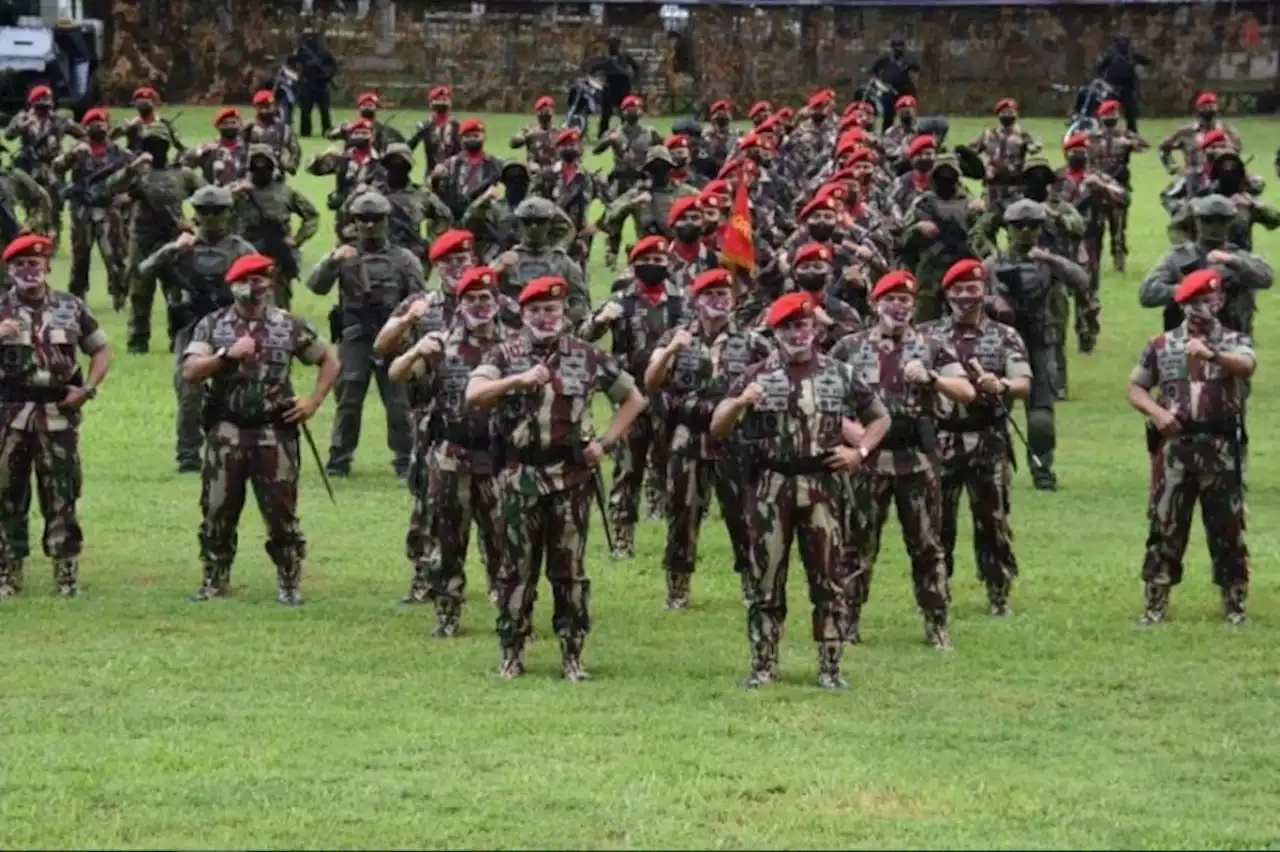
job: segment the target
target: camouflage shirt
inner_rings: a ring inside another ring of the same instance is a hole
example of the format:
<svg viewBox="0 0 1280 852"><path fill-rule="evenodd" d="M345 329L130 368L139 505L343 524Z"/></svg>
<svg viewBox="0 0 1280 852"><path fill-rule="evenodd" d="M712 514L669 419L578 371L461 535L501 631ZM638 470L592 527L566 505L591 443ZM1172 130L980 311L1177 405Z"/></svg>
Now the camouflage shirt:
<svg viewBox="0 0 1280 852"><path fill-rule="evenodd" d="M1017 124L1010 128L998 127L989 127L976 137L969 147L986 158L989 176L999 180L1016 178L1020 173L1027 156L1039 153L1042 147L1041 143Z"/></svg>
<svg viewBox="0 0 1280 852"><path fill-rule="evenodd" d="M460 142L460 123L447 114L441 118L433 117L416 125L414 133L408 141L410 148L415 151L419 144L423 145L426 156L426 169L428 173L438 165L461 151Z"/></svg>
<svg viewBox="0 0 1280 852"><path fill-rule="evenodd" d="M208 143L198 148L188 149L178 159L179 165L199 171L206 182L221 186L229 186L243 177L247 170L248 146L238 138L227 143L221 141Z"/></svg>
<svg viewBox="0 0 1280 852"><path fill-rule="evenodd" d="M1247 392L1247 380L1226 375L1220 364L1189 358L1186 346L1191 338L1185 324L1149 340L1130 376L1130 381L1148 390L1154 389L1156 402L1184 423L1219 423L1233 418L1241 412ZM1184 434L1162 442L1160 452L1165 465L1206 473L1224 472L1236 466L1230 439L1223 435ZM1215 324L1214 330L1202 339L1210 348L1222 354L1255 356L1251 336Z"/></svg>
<svg viewBox="0 0 1280 852"><path fill-rule="evenodd" d="M489 352L505 340L508 334L500 324L494 323L492 334L483 337L458 324L447 331L441 355L435 359L420 359L413 365L412 379L417 388L416 396L431 400L432 419L441 429L433 450L431 463L440 471L471 470L473 452L490 453L492 410L466 406L465 393L470 376Z"/></svg>
<svg viewBox="0 0 1280 852"><path fill-rule="evenodd" d="M670 294L665 287L656 301L651 300L642 290L641 285L635 284L615 294L598 309L584 319L578 327L577 335L585 340L593 342L599 339L607 332L611 332L613 354L633 376L642 377L652 352L666 332L683 324L688 318L688 310L684 298ZM611 305L617 305L622 314L610 323L601 322L596 318Z"/></svg>
<svg viewBox="0 0 1280 852"><path fill-rule="evenodd" d="M525 331L487 352L472 377L496 380L517 374L543 363L553 375L550 382L534 392L510 394L499 405L495 428L513 450L560 451L576 448L595 435L590 404L594 392L604 393L614 404L621 404L635 388L635 382L612 357L585 341L567 335L544 344L537 342ZM592 470L572 459L539 466L521 464L516 460L509 460L510 486L529 494L550 494L583 484L591 478Z"/></svg>
<svg viewBox="0 0 1280 852"><path fill-rule="evenodd" d="M79 422L79 414L63 412L58 401L23 401L24 396L64 395L67 387L83 384L81 371L76 359L77 348L90 357L107 346L107 337L84 302L71 294L50 290L42 301L34 303L21 299L15 290L0 296L0 321L15 320L19 327L18 333L0 342L0 420L7 429L26 431L58 431L74 428Z"/></svg>
<svg viewBox="0 0 1280 852"><path fill-rule="evenodd" d="M965 372L950 345L913 327L907 327L899 338L889 337L878 325L846 337L831 350L831 357L849 364L858 378L879 394L894 422L886 442L891 440L893 433L909 428L907 421L938 418L941 407L939 397L934 389L908 382L904 375L905 367L911 360L919 361L926 368L946 377L965 377ZM864 469L883 475L903 475L924 471L934 466L933 458L918 448L893 449L883 445L867 459Z"/></svg>
<svg viewBox="0 0 1280 852"><path fill-rule="evenodd" d="M271 147L277 159L280 170L291 174L295 173L302 156L301 146L290 125L277 120L266 124L258 119L243 128L244 141L250 145L263 144Z"/></svg>
<svg viewBox="0 0 1280 852"><path fill-rule="evenodd" d="M526 162L539 168L553 166L558 160L558 150L555 144L555 138L560 129L553 126L542 127L539 123L523 129L510 140L510 147L514 149L526 148Z"/></svg>
<svg viewBox="0 0 1280 852"><path fill-rule="evenodd" d="M237 426L222 418L206 432L206 440L226 446L275 445L293 429L283 429L275 422L294 404L295 394L290 378L291 361L295 358L307 365L318 365L326 350L313 324L304 318L269 305L262 319L248 320L233 305L207 315L197 323L184 356L208 356L221 349L231 347L239 337L251 336L257 344L254 353L238 363L228 364L206 382L209 402L243 423L262 423L255 427Z"/></svg>
<svg viewBox="0 0 1280 852"><path fill-rule="evenodd" d="M952 316L919 326L919 331L937 337L954 350L961 366L965 367L975 358L985 371L1010 380L1032 377L1025 343L1013 327L984 317L975 325L957 324ZM965 406L943 403L952 409L939 424L938 444L940 457L946 466L960 468L970 459L992 462L1008 454L1007 436L1003 426L988 425L997 417L997 401L981 394L972 406ZM948 424L958 427L966 424L982 428L950 430Z"/></svg>

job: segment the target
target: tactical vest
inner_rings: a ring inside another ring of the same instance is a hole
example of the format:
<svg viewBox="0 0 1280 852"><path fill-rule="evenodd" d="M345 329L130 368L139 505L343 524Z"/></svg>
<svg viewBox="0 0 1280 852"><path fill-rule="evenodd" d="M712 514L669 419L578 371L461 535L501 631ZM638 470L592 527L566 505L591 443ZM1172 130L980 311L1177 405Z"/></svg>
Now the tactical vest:
<svg viewBox="0 0 1280 852"><path fill-rule="evenodd" d="M1056 327L1049 321L1048 302L1052 286L1051 273L1046 265L1028 258L1017 259L1006 253L1000 253L994 271L994 277L1004 285L1009 297L1010 304L1015 313L1015 326L1028 346L1045 345L1056 341Z"/></svg>

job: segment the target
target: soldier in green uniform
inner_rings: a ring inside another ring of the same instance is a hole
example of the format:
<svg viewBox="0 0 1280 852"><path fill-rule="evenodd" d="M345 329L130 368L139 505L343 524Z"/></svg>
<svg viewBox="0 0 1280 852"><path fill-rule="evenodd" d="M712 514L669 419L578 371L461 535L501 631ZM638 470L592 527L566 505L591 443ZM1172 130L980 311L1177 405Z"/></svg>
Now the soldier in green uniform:
<svg viewBox="0 0 1280 852"><path fill-rule="evenodd" d="M95 396L108 371L110 357L107 338L86 305L77 297L52 290L47 283L54 243L41 235L24 235L9 243L1 255L14 286L0 298L0 427L0 599L12 596L23 589L23 562L29 553L28 522L33 471L44 523L43 550L52 561L59 596L74 597L78 594L78 559L84 543L76 506L82 482L78 434L81 407ZM77 349L90 357L88 376L84 377L76 358Z"/></svg>
<svg viewBox="0 0 1280 852"><path fill-rule="evenodd" d="M442 199L428 187L414 183L412 179L413 153L406 143L397 142L389 145L383 153L382 164L385 171L385 195L391 206L389 238L393 244L409 250L425 265L428 260L428 250L432 239L451 228L453 215Z"/></svg>
<svg viewBox="0 0 1280 852"><path fill-rule="evenodd" d="M479 258L492 264L502 254L511 250L521 241L522 233L521 223L516 211L522 208L528 211L540 210L551 219L545 240L548 244L568 251L576 235L572 219L558 204L530 206L523 203L535 197L530 194L530 177L527 165L516 160L503 165L501 185L496 185L473 202L464 215L463 224L476 235ZM518 294L520 288L516 287L513 293Z"/></svg>
<svg viewBox="0 0 1280 852"><path fill-rule="evenodd" d="M515 298L529 282L537 278L555 276L565 279L570 289L567 303L569 320L576 324L581 322L591 310L591 299L581 267L569 257L566 247L573 239L572 223L559 207L543 197L528 197L515 210L521 240L511 249L502 253L491 266L498 272L503 294Z"/></svg>
<svg viewBox="0 0 1280 852"><path fill-rule="evenodd" d="M340 332L339 356L342 367L327 470L331 476L348 477L359 438L363 405L370 381L375 379L386 412L388 445L393 454L393 465L398 476L407 476L412 439L404 387L388 379L386 364L373 353L373 341L398 304L410 295L426 290L422 266L417 257L406 249L392 245L388 240L389 201L378 193L368 192L353 204L351 210L357 232L357 243L339 247L324 257L311 273L306 284L311 291L324 296L337 285L339 297L332 325Z"/></svg>
<svg viewBox="0 0 1280 852"><path fill-rule="evenodd" d="M1025 343L1033 375L1029 396L1026 401L1027 417L1028 462L1036 489L1053 490L1057 484L1053 461L1056 438L1054 411L1059 329L1051 304L1055 287L1063 287L1072 292L1087 325L1081 330L1081 346L1091 348L1096 334L1097 299L1090 286L1088 273L1074 261L1041 247L1039 243L1046 216L1042 205L1027 198L1011 204L1005 213L1005 221L1010 230L1009 247L988 258L986 280L990 282L998 318L1015 327Z"/></svg>
<svg viewBox="0 0 1280 852"><path fill-rule="evenodd" d="M524 648L532 628L532 612L544 555L554 600L553 628L561 643L563 672L567 680L578 683L589 678L581 657L590 622L588 607L590 584L583 567L595 479L592 472L645 408L645 399L618 362L590 344L566 333L566 300L571 288L563 278L548 276L531 281L520 294L523 328L504 343L488 351L472 374L466 390L466 404L480 408L498 408L494 429L504 443L506 488L501 503L508 552L497 573L498 636L503 651L499 676L516 677L524 673ZM593 435L590 402L596 392L604 393L617 407L608 429L598 439Z"/></svg>
<svg viewBox="0 0 1280 852"><path fill-rule="evenodd" d="M153 287L158 279L166 296L170 330L175 356L173 381L177 402L176 435L176 459L179 473L199 472L201 468L201 425L202 387L185 382L181 376L184 354L196 323L205 316L233 303L224 277L237 258L256 253L253 245L232 231L232 193L224 187L206 185L197 190L190 200L196 216L197 233L183 233L174 241L163 246L139 264L138 274L146 285Z"/></svg>
<svg viewBox="0 0 1280 852"><path fill-rule="evenodd" d="M134 201L131 219L129 249L126 272L130 293L130 323L128 351L137 355L149 351L153 305L155 292L155 278L145 279L138 272L139 263L162 246L175 240L183 229L182 204L204 182L200 175L167 162L172 142L166 126L157 122L147 125L140 133L141 154L128 166L107 179L107 192L112 195L127 193Z"/></svg>
<svg viewBox="0 0 1280 852"><path fill-rule="evenodd" d="M969 195L960 183L960 170L953 155L943 155L936 158L931 175L930 188L915 197L904 219L901 240L904 262L914 273L919 285L915 322L934 321L942 316L943 301L941 291L941 278L955 262L974 255L969 236L982 210L981 203Z"/></svg>
<svg viewBox="0 0 1280 852"><path fill-rule="evenodd" d="M650 149L645 160L644 169L647 179L610 203L603 217L604 228L609 234L620 233L628 217L634 220L636 237L659 235L672 239L676 235L668 223L670 208L678 198L699 195L698 190L687 184L673 181L670 176L674 166L674 160L669 150L659 145Z"/></svg>
<svg viewBox="0 0 1280 852"><path fill-rule="evenodd" d="M300 459L299 431L324 402L341 368L310 322L272 305L271 258L254 254L240 258L225 275L235 303L206 316L196 326L186 351L182 375L190 383L207 383L205 419L206 439L201 500L203 518L199 536L204 579L193 600L200 601L231 595L230 575L237 548L237 527L250 482L267 530L266 550L277 569L277 600L284 605L301 605L300 579L307 546L298 523L297 506ZM290 383L290 363L294 359L320 368L312 394L298 397Z"/></svg>
<svg viewBox="0 0 1280 852"><path fill-rule="evenodd" d="M49 231L52 219L52 204L48 193L26 173L20 170L0 168L0 241L11 241L17 238L22 231L41 233ZM3 265L0 263L0 288L7 288ZM15 205L21 205L24 220L19 221Z"/></svg>
<svg viewBox="0 0 1280 852"><path fill-rule="evenodd" d="M609 184L612 195L616 198L625 194L641 181L643 175L641 170L653 148L662 145L663 137L655 128L641 123L642 105L638 97L629 94L621 103L622 126L604 134L594 147L592 153L598 155L609 149L613 155L613 169L609 176ZM619 222L615 228L607 229L606 264L611 271L616 268L617 256L621 247L623 222Z"/></svg>
<svg viewBox="0 0 1280 852"><path fill-rule="evenodd" d="M248 178L234 185L234 214L237 230L260 253L271 257L275 264L275 304L286 311L290 309L293 283L300 275L300 247L317 234L320 222L319 211L303 194L281 179L277 179L278 163L271 146L259 145L250 146L248 160ZM296 234L292 229L292 219L296 216L301 220Z"/></svg>

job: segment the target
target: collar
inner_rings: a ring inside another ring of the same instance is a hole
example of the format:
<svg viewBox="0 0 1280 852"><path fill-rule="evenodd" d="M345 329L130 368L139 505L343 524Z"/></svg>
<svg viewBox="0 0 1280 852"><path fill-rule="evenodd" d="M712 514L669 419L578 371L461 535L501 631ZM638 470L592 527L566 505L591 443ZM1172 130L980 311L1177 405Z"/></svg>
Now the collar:
<svg viewBox="0 0 1280 852"><path fill-rule="evenodd" d="M351 159L357 163L362 165L369 161L372 157L372 147L363 150L356 148L352 148L351 153Z"/></svg>
<svg viewBox="0 0 1280 852"><path fill-rule="evenodd" d="M912 173L912 184L917 191L924 191L930 186L930 175L917 172L913 169Z"/></svg>
<svg viewBox="0 0 1280 852"><path fill-rule="evenodd" d="M696 241L690 245L677 241L673 241L671 245L671 252L687 263L692 263L698 259L702 251L702 246L701 241Z"/></svg>
<svg viewBox="0 0 1280 852"><path fill-rule="evenodd" d="M652 308L665 302L668 296L667 286L665 282L659 287L655 288L649 288L637 279L634 283L633 293L647 300Z"/></svg>
<svg viewBox="0 0 1280 852"><path fill-rule="evenodd" d="M1083 169L1074 169L1068 168L1065 173L1068 180L1074 183L1081 183L1086 176L1087 172L1087 168Z"/></svg>
<svg viewBox="0 0 1280 852"><path fill-rule="evenodd" d="M227 150L238 148L241 144L241 140L239 136L229 139L219 139L220 147Z"/></svg>
<svg viewBox="0 0 1280 852"><path fill-rule="evenodd" d="M153 112L149 115L145 115L139 114L138 117L139 121L144 124L149 124L153 123L156 119L156 114L157 113Z"/></svg>
<svg viewBox="0 0 1280 852"><path fill-rule="evenodd" d="M450 122L452 118L451 112L447 112L443 114L433 112L432 117L434 123L439 126L444 126Z"/></svg>
<svg viewBox="0 0 1280 852"><path fill-rule="evenodd" d="M478 151L473 153L468 151L464 151L463 154L469 166L473 168L477 166L486 159L487 155L483 148Z"/></svg>
<svg viewBox="0 0 1280 852"><path fill-rule="evenodd" d="M104 141L100 143L90 142L89 145L91 155L97 157L105 155L108 151L109 143Z"/></svg>
<svg viewBox="0 0 1280 852"><path fill-rule="evenodd" d="M562 163L561 174L562 174L563 182L566 184L572 181L578 174L578 164L574 163Z"/></svg>

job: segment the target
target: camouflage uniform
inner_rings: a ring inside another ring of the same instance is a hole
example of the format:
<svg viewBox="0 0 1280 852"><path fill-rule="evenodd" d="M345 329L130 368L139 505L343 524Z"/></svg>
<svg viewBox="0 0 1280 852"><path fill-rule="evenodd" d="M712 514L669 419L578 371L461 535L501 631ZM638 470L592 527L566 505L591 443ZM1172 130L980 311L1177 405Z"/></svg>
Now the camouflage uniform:
<svg viewBox="0 0 1280 852"><path fill-rule="evenodd" d="M185 152L186 148L180 138L176 127L171 119L160 117L153 112L147 115L137 115L112 128L108 136L111 141L124 140L126 148L135 154L142 153L142 141L148 130L154 128L167 133L172 142L172 147L175 152Z"/></svg>
<svg viewBox="0 0 1280 852"><path fill-rule="evenodd" d="M437 167L430 183L450 210L455 220L462 220L472 204L490 188L500 182L504 165L498 158L485 154L477 158L465 151L453 156Z"/></svg>
<svg viewBox="0 0 1280 852"><path fill-rule="evenodd" d="M412 167L412 152L405 143L392 143L385 149L382 161L386 170L386 185L383 193L392 207L389 236L392 244L411 250L425 266L430 241L452 226L452 214L445 202L429 188L413 183L410 178ZM348 208L357 196L352 196L343 207Z"/></svg>
<svg viewBox="0 0 1280 852"><path fill-rule="evenodd" d="M698 191L689 185L670 181L661 187L646 182L632 188L609 204L602 218L603 225L612 240L615 233L620 235L628 218L634 219L636 236L661 235L670 239L674 237L674 233L668 224L668 215L672 204L678 198L697 195ZM656 163L664 163L671 168L674 164L670 151L661 145L651 148L645 160L646 169Z"/></svg>
<svg viewBox="0 0 1280 852"><path fill-rule="evenodd" d="M590 623L588 607L590 584L583 566L595 480L581 457L582 447L593 432L590 401L595 391L603 392L613 403L620 404L636 389L634 381L617 362L592 345L567 335L546 343L537 342L526 330L487 353L472 377L499 380L543 363L552 374L552 381L533 392L513 394L502 400L495 416L495 431L504 440L504 488L500 499L507 549L497 574L498 612L497 629L506 671L517 674L523 667L523 650L532 629L532 612L544 553L554 600L553 629L561 641L567 675L575 676Z"/></svg>
<svg viewBox="0 0 1280 852"><path fill-rule="evenodd" d="M278 119L265 122L260 114L257 119L244 128L244 141L250 146L262 144L269 146L274 153L280 171L288 175L296 174L302 158L302 152L300 144L290 125Z"/></svg>
<svg viewBox="0 0 1280 852"><path fill-rule="evenodd" d="M125 291L125 276L124 217L114 198L106 191L105 179L100 179L91 184L87 183L90 177L113 168L123 168L130 158L124 150L110 143L81 145L59 158L59 171L69 169L71 173L69 188L66 193L71 209L71 241L72 259L68 291L82 299L88 294L92 247L97 246L107 274L107 288L117 306L122 308Z"/></svg>
<svg viewBox="0 0 1280 852"><path fill-rule="evenodd" d="M247 170L251 147L238 136L235 138L207 143L199 147L184 151L177 161L180 166L199 172L207 183L222 186L230 186L244 177Z"/></svg>
<svg viewBox="0 0 1280 852"><path fill-rule="evenodd" d="M1200 143L1204 136L1215 130L1222 130L1226 136L1227 143L1237 151L1242 147L1240 135L1233 127L1223 122L1215 120L1207 124L1198 119L1192 123L1176 130L1162 141L1157 147L1160 161L1171 174L1176 170L1173 160L1173 153L1180 150L1184 155L1183 172L1192 173L1202 170L1205 162L1205 154Z"/></svg>
<svg viewBox="0 0 1280 852"><path fill-rule="evenodd" d="M340 242L350 241L350 210L346 203L351 197L358 186L363 186L380 193L386 191L386 173L379 155L370 148L363 151L352 150L340 151L331 148L314 157L305 170L315 176L334 176L336 188L326 197L326 206L335 213L334 220L335 235Z"/></svg>
<svg viewBox="0 0 1280 852"><path fill-rule="evenodd" d="M1011 512L1012 452L1006 419L1008 412L1005 401L980 396L975 405L959 406L938 422L938 447L941 464L941 534L948 578L953 576L961 491L967 492L973 523L974 552L978 578L986 587L992 614L1007 614L1010 587L1018 572L1009 517ZM1008 380L1033 378L1026 348L1016 328L982 317L975 326L956 322L954 315L922 327L921 331L941 340L954 351L963 367L975 358L986 372Z"/></svg>
<svg viewBox="0 0 1280 852"><path fill-rule="evenodd" d="M954 194L944 199L936 191L939 169L950 169L958 177L959 173L953 157L945 155L938 158L934 166L931 188L917 196L903 221L902 236L903 258L912 269L919 283L916 313L916 322L924 322L941 318L943 311L941 278L955 262L973 255L969 234L974 228L978 216L971 196L957 183ZM918 229L926 221L935 225L939 232L936 237L927 238Z"/></svg>
<svg viewBox="0 0 1280 852"><path fill-rule="evenodd" d="M510 264L502 263L502 255L497 259L502 293L511 298L517 297L522 288L532 280L547 276L563 277L570 287L566 316L575 324L581 322L591 310L590 294L581 267L570 258L563 245L573 240L572 223L560 208L544 198L530 197L521 201L514 214L519 223L521 239L510 251L514 256Z"/></svg>
<svg viewBox="0 0 1280 852"><path fill-rule="evenodd" d="M940 535L942 496L936 453L936 424L940 408L936 392L907 382L904 367L915 360L944 378L966 375L949 344L908 326L897 339L888 335L878 325L846 337L831 350L831 358L851 365L854 375L880 397L893 422L879 446L853 477L844 520L847 537L844 557L849 567L846 584L850 613L849 642L860 642L860 614L868 599L874 566L881 548L882 533L891 500L895 505L911 567L916 604L924 618L926 640L935 647L948 647L947 625L949 594L945 552Z"/></svg>
<svg viewBox="0 0 1280 852"><path fill-rule="evenodd" d="M305 319L269 305L260 320L246 320L234 306L218 310L197 322L185 355L210 356L248 335L255 341L255 353L233 366L228 366L208 380L204 415L205 444L201 500L203 518L199 535L203 573L203 583L195 598L199 600L230 594L230 575L238 544L238 525L246 495L246 488L251 482L267 533L266 550L277 570L279 601L288 604L302 604L299 587L306 545L297 516L300 453L298 427L281 419L295 402L289 365L294 358L307 365L319 364L327 352L313 325Z"/></svg>
<svg viewBox="0 0 1280 852"><path fill-rule="evenodd" d="M412 136L406 142L413 151L421 144L426 156L426 168L425 175L429 176L436 167L461 152L461 136L458 121L446 113L442 116L418 123Z"/></svg>
<svg viewBox="0 0 1280 852"><path fill-rule="evenodd" d="M585 275L589 264L593 235L584 233L588 227L587 215L595 199L605 201L609 190L597 173L582 170L578 164L561 162L539 171L535 188L537 194L555 203L567 216L576 232L576 237L568 248L571 259L583 267Z"/></svg>
<svg viewBox="0 0 1280 852"><path fill-rule="evenodd" d="M466 584L464 568L473 519L478 529L491 592L495 588L497 571L504 554L499 500L500 488L493 457L489 412L466 407L465 390L471 373L490 351L502 343L507 334L497 322L489 335L482 335L459 324L444 332L443 350L438 360L418 359L413 370L414 396L432 401L425 426L424 450L409 474L413 504L405 549L415 568L415 576L425 579L427 597L435 601L438 618L437 636L453 636L457 631Z"/></svg>
<svg viewBox="0 0 1280 852"><path fill-rule="evenodd" d="M1085 219L1085 230L1076 261L1087 269L1091 288L1096 298L1100 287L1100 276L1103 233L1107 222L1113 218L1115 209L1123 210L1128 203L1128 193L1120 183L1102 172L1065 168L1059 171L1059 182L1055 189L1055 195L1075 207ZM1080 314L1077 310L1077 326Z"/></svg>
<svg viewBox="0 0 1280 852"><path fill-rule="evenodd" d="M201 429L203 386L183 381L182 364L195 324L206 315L231 305L233 301L224 277L237 258L256 253L253 245L230 231L232 199L230 191L222 187L205 186L196 191L191 200L193 207L221 211L200 224L192 244L186 248L179 242L169 242L139 263L138 276L152 288L158 279L167 297L170 329L174 354L173 383L177 404L176 431L176 460L180 472L199 472L203 437Z"/></svg>
<svg viewBox="0 0 1280 852"><path fill-rule="evenodd" d="M356 217L382 218L381 239L364 241L355 246L356 256L343 260L330 253L312 271L306 286L315 293L325 295L338 285L339 297L334 328L341 327L339 351L342 373L337 389L337 411L333 426L328 467L330 475L347 476L358 443L363 405L371 378L376 380L386 413L388 446L393 452L395 469L399 475L407 475L412 439L409 429L407 402L403 388L389 380L385 362L375 358L372 348L374 338L401 299L426 289L421 264L410 251L391 245L384 237L390 206L385 197L369 192L351 210Z"/></svg>
<svg viewBox="0 0 1280 852"><path fill-rule="evenodd" d="M31 476L34 471L39 502L44 520L43 551L54 563L54 578L60 594L69 597L78 594L78 559L84 543L75 505L81 493L82 477L78 443L79 411L64 411L59 405L71 387L85 384L75 357L76 349L91 356L107 347L107 338L86 305L75 296L50 290L39 304L28 303L14 289L0 297L0 322L13 319L19 326L18 333L0 342L0 474L0 598L22 590L23 562L29 554L28 516L31 499Z"/></svg>
<svg viewBox="0 0 1280 852"><path fill-rule="evenodd" d="M620 127L603 135L594 147L592 153L598 155L609 149L613 156L613 168L609 175L609 188L611 196L618 198L628 193L643 177L642 169L654 148L663 146L663 137L656 129L637 120L629 121L625 118ZM607 228L606 264L610 269L614 268L621 245L623 227L626 220L626 216L615 225ZM637 234L641 230L637 224Z"/></svg>
<svg viewBox="0 0 1280 852"><path fill-rule="evenodd" d="M1108 214L1103 224L1104 230L1110 229L1110 250L1116 270L1123 272L1128 251L1127 244L1128 212L1131 200L1132 184L1129 163L1132 154L1147 150L1149 146L1137 133L1112 126L1095 129L1088 134L1090 166L1115 180L1126 192L1124 202L1111 205L1107 210Z"/></svg>
<svg viewBox="0 0 1280 852"><path fill-rule="evenodd" d="M589 342L597 341L607 332L611 333L613 358L633 376L643 376L651 355L660 339L671 330L687 322L688 314L684 298L670 294L665 287L656 301L651 301L638 284L634 283L625 291L614 295L579 325L576 335ZM608 504L615 545L614 558L630 558L635 556L634 534L639 515L641 489L649 464L666 473L669 439L665 421L667 413L660 397L651 397L649 407L636 421L626 437L619 443ZM603 322L598 317L612 305L616 305L622 314L612 322Z"/></svg>
<svg viewBox="0 0 1280 852"><path fill-rule="evenodd" d="M733 382L727 394L736 398L753 382L764 388L764 396L745 416L739 428L751 448L747 482L747 511L752 555L749 564L747 628L753 657L748 686L777 679L778 647L787 613L786 582L792 542L797 542L807 577L812 608L812 638L818 645L820 674L837 676L849 615L841 547L841 516L846 478L827 469L825 454L842 443L843 419L851 416L865 422L885 415L883 404L851 368L830 357L816 355L799 370L774 356L753 365Z"/></svg>
<svg viewBox="0 0 1280 852"><path fill-rule="evenodd" d="M21 230L33 232L47 232L51 219L51 203L47 192L23 171L0 169L0 240L6 244L16 238ZM0 261L0 292L8 287L4 263ZM25 214L24 221L19 222L15 209L15 202L21 205Z"/></svg>
<svg viewBox="0 0 1280 852"><path fill-rule="evenodd" d="M388 124L376 120L376 111L361 110L360 119L370 122L372 135L372 147L384 157L390 146L398 144L407 144L406 139L400 131ZM346 145L351 132L353 121L333 127L324 133L325 139L336 140L341 139Z"/></svg>
<svg viewBox="0 0 1280 852"><path fill-rule="evenodd" d="M515 149L524 148L526 153L526 163L537 168L551 167L559 160L555 140L558 129L553 126L549 116L546 121L539 120L536 124L524 128L510 139L510 148Z"/></svg>
<svg viewBox="0 0 1280 852"><path fill-rule="evenodd" d="M154 163L146 165L131 166L116 173L107 179L107 193L114 195L127 192L134 201L130 224L129 247L126 276L130 291L130 325L128 346L130 352L141 353L148 351L151 334L151 322L156 280L143 278L138 271L139 263L162 246L176 239L182 227L182 204L204 181L194 173L177 166L159 166ZM140 144L145 148L151 145L157 146L149 150L154 158L162 148L166 154L171 142L162 124L151 124L144 130Z"/></svg>
<svg viewBox="0 0 1280 852"><path fill-rule="evenodd" d="M56 115L51 111L43 119L34 111L22 111L12 117L4 135L7 140L20 140L20 150L13 158L14 169L28 174L48 195L51 205L50 225L53 239L57 245L61 231L63 199L60 191L60 183L54 164L61 151L62 141L65 136L82 138L85 131L69 119Z"/></svg>
<svg viewBox="0 0 1280 852"><path fill-rule="evenodd" d="M1182 581L1183 561L1197 501L1200 505L1212 566L1213 583L1220 588L1224 615L1233 622L1243 621L1250 573L1249 556L1244 538L1245 524L1244 484L1242 478L1243 411L1248 382L1227 375L1217 363L1193 359L1186 353L1191 334L1185 324L1154 337L1144 349L1129 379L1144 390L1155 390L1156 403L1176 417L1180 425L1179 435L1165 439L1148 427L1152 463L1148 513L1149 527L1142 573L1146 598L1145 622L1154 623L1163 619L1172 588ZM1255 356L1250 336L1215 323L1211 331L1200 339L1218 354Z"/></svg>
<svg viewBox="0 0 1280 852"><path fill-rule="evenodd" d="M979 154L985 156L987 167L986 187L987 203L990 207L1002 206L1009 198L1027 157L1039 153L1042 147L1041 143L1019 125L1015 124L1010 127L990 127L985 130L968 146Z"/></svg>
<svg viewBox="0 0 1280 852"><path fill-rule="evenodd" d="M269 146L255 145L249 151L250 179L236 187L234 195L234 217L238 232L260 253L270 257L275 261L276 288L273 302L285 311L291 307L292 283L300 274L301 246L317 234L320 222L319 211L303 194L283 181L272 179L278 164ZM292 219L296 215L301 221L297 232L292 234ZM261 163L257 171L252 168L255 161Z"/></svg>
<svg viewBox="0 0 1280 852"><path fill-rule="evenodd" d="M478 258L493 265L501 254L514 249L521 240L521 223L516 213L523 205L526 210L542 209L541 217L549 216L551 221L546 241L549 246L569 252L573 250L573 243L576 236L574 222L567 212L555 204L545 205L546 198L538 198L527 191L528 168L522 163L512 161L503 166L502 177L506 192L501 198L487 192L481 195L468 207L463 216L462 226L472 231L476 238ZM512 292L510 283L506 293L514 298L519 289ZM529 200L537 202L538 208L528 205Z"/></svg>

